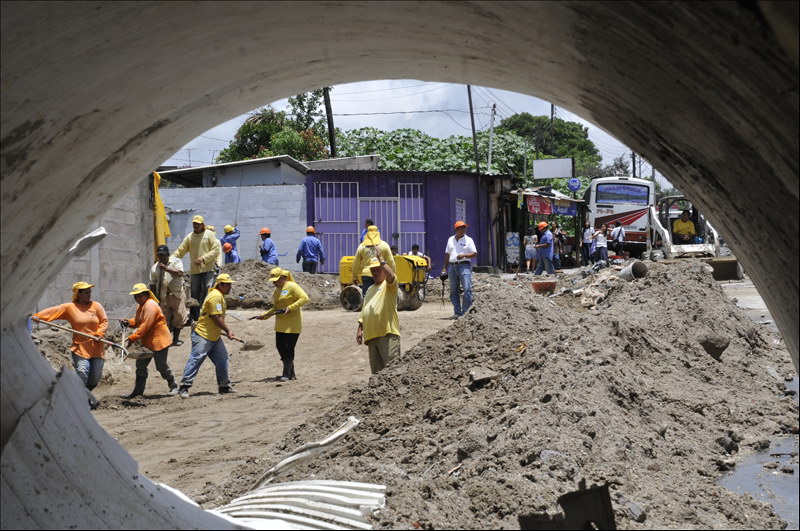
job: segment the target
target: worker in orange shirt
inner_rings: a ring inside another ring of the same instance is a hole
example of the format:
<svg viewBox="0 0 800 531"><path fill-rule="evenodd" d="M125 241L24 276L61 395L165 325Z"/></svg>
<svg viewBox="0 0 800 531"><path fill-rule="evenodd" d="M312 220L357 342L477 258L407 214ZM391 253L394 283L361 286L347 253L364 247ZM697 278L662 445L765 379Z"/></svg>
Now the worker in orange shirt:
<svg viewBox="0 0 800 531"><path fill-rule="evenodd" d="M172 337L166 323L166 319L159 304L158 300L144 283L134 285L131 294L138 305L134 319L119 319L123 327L137 327L126 339L126 348L136 341L141 341L142 346L152 351L152 355L136 360L136 377L134 390L122 398L131 398L143 395L148 375L148 366L151 359L155 359L156 368L167 383L171 394L177 395L178 389L173 373L167 362L167 357L172 341Z"/></svg>
<svg viewBox="0 0 800 531"><path fill-rule="evenodd" d="M66 320L73 330L89 334L99 339L104 337L109 324L105 311L100 303L91 300L91 289L94 285L81 281L73 284L72 289L73 293L72 302L45 309L32 315L31 319L35 322L43 321L48 322L59 320ZM105 345L99 341L73 333L73 340L70 348L74 368L84 384L89 391L93 390L98 384L101 378L104 364L104 353Z"/></svg>

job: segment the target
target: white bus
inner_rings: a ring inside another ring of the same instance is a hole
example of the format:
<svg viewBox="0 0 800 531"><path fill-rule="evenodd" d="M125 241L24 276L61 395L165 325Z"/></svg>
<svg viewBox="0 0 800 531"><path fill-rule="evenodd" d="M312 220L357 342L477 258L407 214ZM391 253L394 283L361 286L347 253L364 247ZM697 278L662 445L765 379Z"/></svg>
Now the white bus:
<svg viewBox="0 0 800 531"><path fill-rule="evenodd" d="M655 206L655 187L652 181L622 176L599 178L592 180L584 196L587 211L585 219L589 220L591 226L598 230L604 222L612 230L616 221L620 221L625 231L625 244L624 249L634 256L638 257L646 250L649 226L649 210L651 206Z"/></svg>

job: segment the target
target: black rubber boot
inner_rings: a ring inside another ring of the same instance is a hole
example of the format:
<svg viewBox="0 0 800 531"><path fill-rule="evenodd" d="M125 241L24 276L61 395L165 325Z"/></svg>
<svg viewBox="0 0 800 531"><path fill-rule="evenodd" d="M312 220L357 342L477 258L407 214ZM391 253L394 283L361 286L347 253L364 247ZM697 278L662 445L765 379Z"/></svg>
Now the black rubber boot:
<svg viewBox="0 0 800 531"><path fill-rule="evenodd" d="M130 394L121 396L124 398L129 399L139 396L143 396L146 383L146 377L143 378L139 376L136 377L135 385L133 390Z"/></svg>
<svg viewBox="0 0 800 531"><path fill-rule="evenodd" d="M172 328L173 341L171 346L180 346L184 343L179 338L179 337L181 330L180 328Z"/></svg>
<svg viewBox="0 0 800 531"><path fill-rule="evenodd" d="M167 381L169 389L169 393L172 395L176 395L179 393L179 389L177 384L174 379L173 377L172 379L171 379Z"/></svg>

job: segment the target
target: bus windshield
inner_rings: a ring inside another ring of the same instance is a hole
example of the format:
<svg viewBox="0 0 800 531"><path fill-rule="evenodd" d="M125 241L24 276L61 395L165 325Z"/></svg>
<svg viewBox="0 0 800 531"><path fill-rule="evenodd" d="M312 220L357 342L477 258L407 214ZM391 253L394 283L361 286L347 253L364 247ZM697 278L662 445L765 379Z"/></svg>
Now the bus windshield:
<svg viewBox="0 0 800 531"><path fill-rule="evenodd" d="M625 204L647 206L649 201L649 188L646 186L631 184L598 184L596 190L596 203Z"/></svg>

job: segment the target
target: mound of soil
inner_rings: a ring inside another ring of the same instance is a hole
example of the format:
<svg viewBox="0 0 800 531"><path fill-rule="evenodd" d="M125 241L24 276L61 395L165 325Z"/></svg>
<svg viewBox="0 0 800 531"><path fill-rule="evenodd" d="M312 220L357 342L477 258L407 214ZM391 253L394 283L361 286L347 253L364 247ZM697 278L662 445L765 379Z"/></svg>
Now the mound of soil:
<svg viewBox="0 0 800 531"><path fill-rule="evenodd" d="M619 528L781 528L784 523L768 505L716 486L716 479L740 448L775 434L797 431L797 406L780 389L764 367L775 366L782 375L794 373L788 352L775 342L776 333L749 320L726 296L699 261L688 261L675 264L651 264L649 277L629 282L610 281L595 286L604 296L592 307L576 304L573 292L549 298L534 294L528 280L508 281L489 275L475 283L475 304L470 313L442 332L420 342L365 385L353 386L347 398L294 430L263 459L238 466L223 485L209 485L203 497L210 507L244 494L251 482L289 450L327 435L352 414L363 421L342 443L281 480L332 479L387 484L387 505L374 520L378 528L517 528L519 514L557 511L557 496L577 489L580 479L590 484L609 483ZM730 342L720 356L711 356L700 343L710 334ZM559 279L561 285L590 284L598 279Z"/></svg>
<svg viewBox="0 0 800 531"><path fill-rule="evenodd" d="M274 285L268 281L273 266L259 260L249 259L236 264L225 264L220 272L230 274L235 282L230 293L226 298L226 302L229 309L242 308L259 308L268 309L272 307ZM309 297L309 301L302 309L307 310L314 310L331 309L340 307L339 298L340 288L337 275L319 274L313 275L301 272L293 274L294 280L306 293Z"/></svg>

